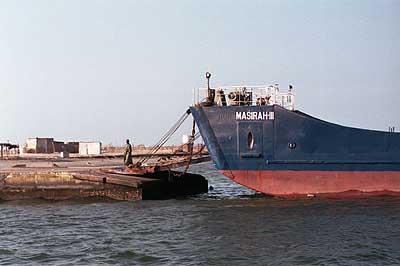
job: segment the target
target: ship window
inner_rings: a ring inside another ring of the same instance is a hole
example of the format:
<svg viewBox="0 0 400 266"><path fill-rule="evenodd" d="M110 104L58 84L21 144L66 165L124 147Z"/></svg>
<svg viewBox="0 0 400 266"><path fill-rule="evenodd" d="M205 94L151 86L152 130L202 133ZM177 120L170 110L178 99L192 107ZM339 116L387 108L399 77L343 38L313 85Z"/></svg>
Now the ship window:
<svg viewBox="0 0 400 266"><path fill-rule="evenodd" d="M254 137L252 133L250 132L249 131L247 138L248 149L250 150L253 149L254 145Z"/></svg>
<svg viewBox="0 0 400 266"><path fill-rule="evenodd" d="M295 149L297 145L295 142L290 142L288 145L289 148L291 149Z"/></svg>

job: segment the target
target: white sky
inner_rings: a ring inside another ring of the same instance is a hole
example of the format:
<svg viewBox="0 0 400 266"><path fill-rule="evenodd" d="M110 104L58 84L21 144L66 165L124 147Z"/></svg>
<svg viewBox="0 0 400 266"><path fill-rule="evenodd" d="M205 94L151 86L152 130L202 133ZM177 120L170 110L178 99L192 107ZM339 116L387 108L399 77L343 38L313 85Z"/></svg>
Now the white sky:
<svg viewBox="0 0 400 266"><path fill-rule="evenodd" d="M212 85L267 85L278 83L285 89L289 83L295 86L296 108L322 119L349 126L385 130L391 125L400 131L400 1L349 0L345 1L162 1L96 1L48 0L24 1L5 0L0 2L0 141L23 142L26 137L54 137L60 140L99 140L104 143L123 144L125 138L132 138L134 143L152 144L173 124L192 102L192 88L203 86L205 70L213 73ZM177 144L182 138L178 136L174 140Z"/></svg>

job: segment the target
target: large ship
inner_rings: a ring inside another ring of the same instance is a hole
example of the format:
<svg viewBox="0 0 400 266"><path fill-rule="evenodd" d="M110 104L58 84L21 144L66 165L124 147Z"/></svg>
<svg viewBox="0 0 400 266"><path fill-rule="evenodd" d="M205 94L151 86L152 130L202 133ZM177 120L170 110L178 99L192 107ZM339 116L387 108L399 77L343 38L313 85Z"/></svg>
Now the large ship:
<svg viewBox="0 0 400 266"><path fill-rule="evenodd" d="M209 81L211 74L206 73L208 87L198 90L195 94L195 103L190 109L202 137L217 169L234 181L249 188L266 194L287 197L336 197L382 195L400 195L400 134L392 131L388 132L362 129L343 126L321 120L295 109L294 104L294 91L291 85L287 92L280 92L278 85L268 86L242 86L210 88Z"/></svg>

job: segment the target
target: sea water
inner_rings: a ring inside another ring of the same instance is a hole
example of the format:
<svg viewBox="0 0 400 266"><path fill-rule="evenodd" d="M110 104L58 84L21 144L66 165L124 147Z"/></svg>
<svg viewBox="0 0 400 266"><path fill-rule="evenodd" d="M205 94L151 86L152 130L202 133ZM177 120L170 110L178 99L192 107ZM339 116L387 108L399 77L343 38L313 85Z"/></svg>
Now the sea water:
<svg viewBox="0 0 400 266"><path fill-rule="evenodd" d="M400 265L400 198L385 197L339 200L305 199L289 200L263 196L236 184L218 173L210 163L190 167L192 172L203 174L214 189L207 194L197 196L161 201L142 201L132 202L80 200L59 202L39 200L0 202L0 265L274 265Z"/></svg>

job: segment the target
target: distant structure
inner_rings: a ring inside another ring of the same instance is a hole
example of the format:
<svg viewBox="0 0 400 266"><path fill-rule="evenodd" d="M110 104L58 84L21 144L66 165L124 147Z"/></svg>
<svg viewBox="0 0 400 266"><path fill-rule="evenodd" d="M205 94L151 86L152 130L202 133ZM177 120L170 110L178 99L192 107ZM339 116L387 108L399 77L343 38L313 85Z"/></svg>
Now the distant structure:
<svg viewBox="0 0 400 266"><path fill-rule="evenodd" d="M101 153L101 142L79 142L79 154L82 155L100 155Z"/></svg>
<svg viewBox="0 0 400 266"><path fill-rule="evenodd" d="M27 138L26 141L26 145L24 149L24 152L29 153L55 153L54 140L53 138L39 138L35 137L37 138Z"/></svg>
<svg viewBox="0 0 400 266"><path fill-rule="evenodd" d="M191 135L182 135L182 144L184 148L185 146L185 151L188 152L190 152L193 146L193 143L191 143L191 137L192 139Z"/></svg>
<svg viewBox="0 0 400 266"><path fill-rule="evenodd" d="M52 138L42 138L36 137L34 138L27 138L26 143L23 150L26 153L42 153L46 154L57 153L78 153L82 155L94 155L101 154L101 142L70 142L56 141Z"/></svg>
<svg viewBox="0 0 400 266"><path fill-rule="evenodd" d="M6 143L0 143L0 158L3 158L4 155L8 156L11 155L18 155L19 153L19 145L15 144L12 144L8 142Z"/></svg>

